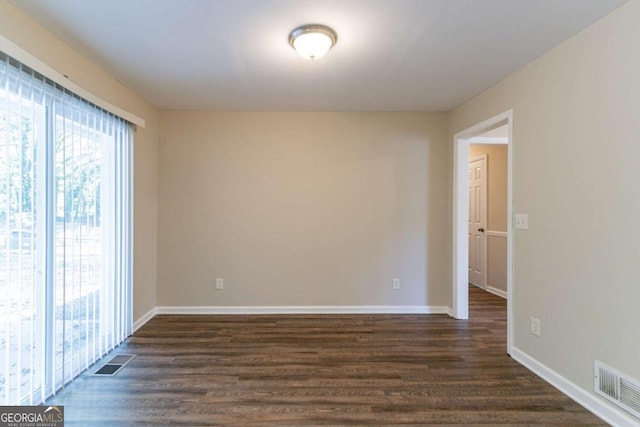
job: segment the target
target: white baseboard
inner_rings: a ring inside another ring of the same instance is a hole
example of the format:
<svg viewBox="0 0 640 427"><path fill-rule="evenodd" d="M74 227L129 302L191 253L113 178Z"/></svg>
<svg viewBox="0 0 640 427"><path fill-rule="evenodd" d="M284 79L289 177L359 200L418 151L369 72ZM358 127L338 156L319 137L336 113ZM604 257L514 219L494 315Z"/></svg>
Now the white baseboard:
<svg viewBox="0 0 640 427"><path fill-rule="evenodd" d="M198 314L202 315L213 314L329 314L448 314L448 307L442 306L160 306L156 308L156 314Z"/></svg>
<svg viewBox="0 0 640 427"><path fill-rule="evenodd" d="M134 333L150 320L157 314L157 307L154 307L154 308L150 310L145 314L133 323L133 331Z"/></svg>
<svg viewBox="0 0 640 427"><path fill-rule="evenodd" d="M629 415L600 398L575 384L527 354L515 347L512 347L511 354L512 358L520 363L529 369L595 415L611 425L620 427L627 426L640 426L640 420Z"/></svg>
<svg viewBox="0 0 640 427"><path fill-rule="evenodd" d="M507 299L507 292L503 290L496 288L492 286L487 286L485 289L486 291L502 298Z"/></svg>
<svg viewBox="0 0 640 427"><path fill-rule="evenodd" d="M233 314L445 314L452 315L451 308L443 306L157 306L134 322L133 329L134 333L155 316L159 314L208 315Z"/></svg>

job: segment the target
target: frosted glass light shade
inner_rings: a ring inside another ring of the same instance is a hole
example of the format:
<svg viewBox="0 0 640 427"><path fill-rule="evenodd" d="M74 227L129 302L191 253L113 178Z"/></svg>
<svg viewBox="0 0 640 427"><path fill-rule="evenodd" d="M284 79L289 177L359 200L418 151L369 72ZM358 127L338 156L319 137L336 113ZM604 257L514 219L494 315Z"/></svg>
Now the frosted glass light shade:
<svg viewBox="0 0 640 427"><path fill-rule="evenodd" d="M337 40L337 35L331 28L321 25L307 25L294 29L291 33L289 39L290 44L304 59L314 60L320 58L325 55Z"/></svg>

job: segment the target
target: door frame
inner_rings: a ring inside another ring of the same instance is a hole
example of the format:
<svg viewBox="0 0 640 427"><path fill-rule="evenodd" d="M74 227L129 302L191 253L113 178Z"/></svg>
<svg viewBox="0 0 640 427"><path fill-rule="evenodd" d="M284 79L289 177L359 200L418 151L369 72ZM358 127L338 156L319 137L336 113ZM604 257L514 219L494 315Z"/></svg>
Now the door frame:
<svg viewBox="0 0 640 427"><path fill-rule="evenodd" d="M469 157L468 165L474 161L480 160L484 160L485 169L484 174L482 179L483 183L484 195L484 199L480 206L480 210L483 211L483 216L485 219L485 228L483 245L484 257L484 262L482 266L484 279L485 282L483 286L486 288L488 284L488 280L487 267L488 264L487 259L487 233L488 227L487 208L488 178L487 180L488 172L488 156L487 153L472 157ZM468 208L470 214L470 205Z"/></svg>
<svg viewBox="0 0 640 427"><path fill-rule="evenodd" d="M513 302L514 292L513 267L514 263L513 244L513 154L514 150L513 131L513 110L508 110L462 131L454 135L453 166L453 191L452 270L452 316L458 319L468 319L469 315L468 304L468 216L469 212L468 199L468 182L469 140L474 137L500 126L507 125L508 132L507 217L507 353L511 354L513 344L514 324Z"/></svg>

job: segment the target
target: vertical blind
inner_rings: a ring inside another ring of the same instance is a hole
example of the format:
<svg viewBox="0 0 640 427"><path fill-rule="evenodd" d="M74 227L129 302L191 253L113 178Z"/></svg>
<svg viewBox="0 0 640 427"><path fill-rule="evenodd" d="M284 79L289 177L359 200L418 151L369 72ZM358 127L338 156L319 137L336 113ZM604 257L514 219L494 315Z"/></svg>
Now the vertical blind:
<svg viewBox="0 0 640 427"><path fill-rule="evenodd" d="M132 171L133 127L127 122L75 95L0 51L0 405L39 404L76 377L130 335L132 330Z"/></svg>

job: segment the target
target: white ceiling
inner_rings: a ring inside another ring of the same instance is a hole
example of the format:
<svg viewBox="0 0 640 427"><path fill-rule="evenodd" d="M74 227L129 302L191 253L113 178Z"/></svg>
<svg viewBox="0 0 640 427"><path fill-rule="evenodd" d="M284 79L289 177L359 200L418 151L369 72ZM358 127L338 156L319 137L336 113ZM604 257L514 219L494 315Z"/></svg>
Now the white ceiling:
<svg viewBox="0 0 640 427"><path fill-rule="evenodd" d="M11 0L12 3L157 107L167 109L269 110L276 111L447 111L494 84L622 4L625 0L116 0ZM312 62L298 57L288 44L288 35L293 28L306 23L320 23L333 27L338 34L338 42L325 58Z"/></svg>

